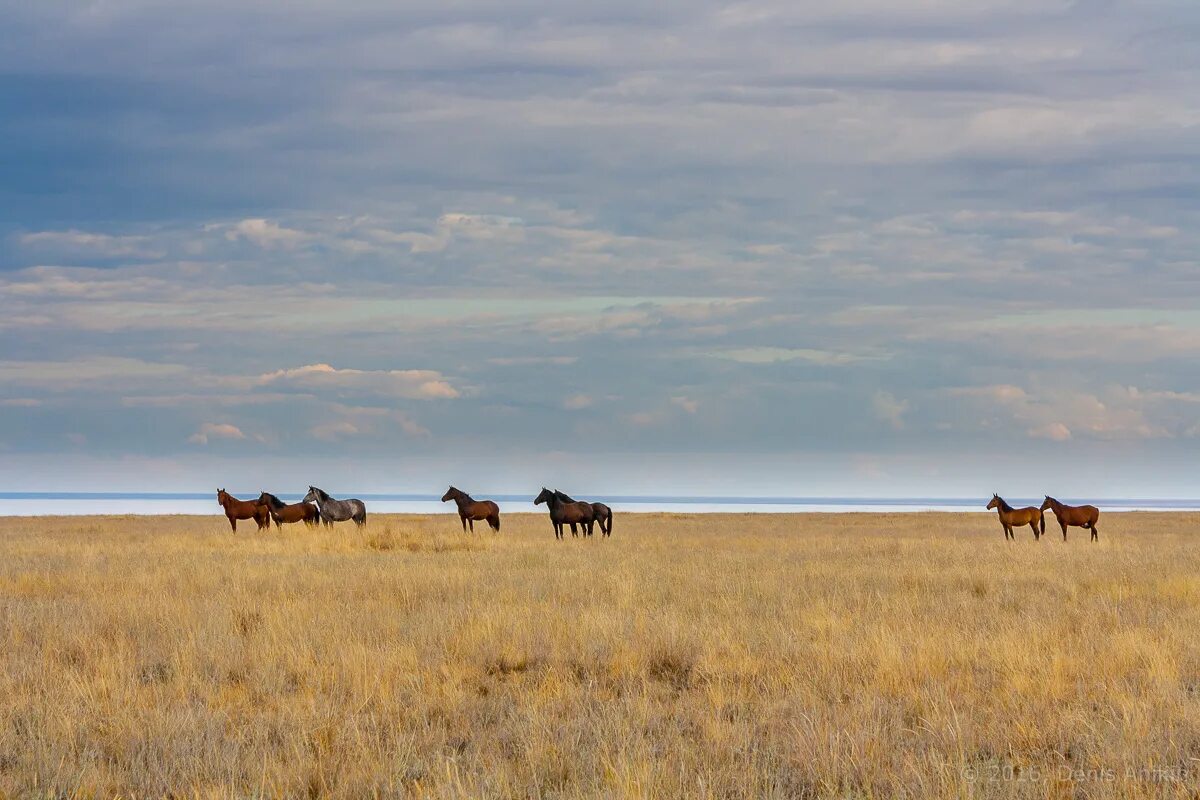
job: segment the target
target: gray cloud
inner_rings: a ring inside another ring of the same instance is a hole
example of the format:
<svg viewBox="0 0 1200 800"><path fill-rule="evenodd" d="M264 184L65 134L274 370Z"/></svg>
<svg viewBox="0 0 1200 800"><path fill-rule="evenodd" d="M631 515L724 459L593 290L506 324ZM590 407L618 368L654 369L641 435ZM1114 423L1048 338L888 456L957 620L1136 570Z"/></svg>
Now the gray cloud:
<svg viewBox="0 0 1200 800"><path fill-rule="evenodd" d="M1050 476L1082 446L1169 454L1195 434L1197 196L1200 190L1197 11L1186 4L858 0L828 8L769 0L740 2L488 3L176 3L31 4L0 1L0 145L9 154L0 183L0 436L10 451L131 459L261 458L295 452L313 465L350 446L365 457L442 457L475 446L534 464L547 453L602 450L688 461L695 452L842 465L841 478L885 490L898 475L929 475L1015 438L1044 456ZM929 470L895 468L901 453L927 459Z"/></svg>

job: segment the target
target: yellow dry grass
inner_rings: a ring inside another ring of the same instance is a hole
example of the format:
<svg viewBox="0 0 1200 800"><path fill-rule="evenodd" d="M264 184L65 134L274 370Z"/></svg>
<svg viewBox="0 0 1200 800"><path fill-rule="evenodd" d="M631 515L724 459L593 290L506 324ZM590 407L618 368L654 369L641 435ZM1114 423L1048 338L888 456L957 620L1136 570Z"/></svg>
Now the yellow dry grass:
<svg viewBox="0 0 1200 800"><path fill-rule="evenodd" d="M1192 797L1200 790L1200 547L1195 514L1104 514L1098 546L1076 529L1065 546L1056 532L1037 544L1025 529L1006 544L994 518L982 515L618 515L613 539L555 542L544 517L507 515L502 535L462 536L453 517L372 517L369 529L229 535L223 517L0 519L0 796L123 797L874 797Z"/></svg>

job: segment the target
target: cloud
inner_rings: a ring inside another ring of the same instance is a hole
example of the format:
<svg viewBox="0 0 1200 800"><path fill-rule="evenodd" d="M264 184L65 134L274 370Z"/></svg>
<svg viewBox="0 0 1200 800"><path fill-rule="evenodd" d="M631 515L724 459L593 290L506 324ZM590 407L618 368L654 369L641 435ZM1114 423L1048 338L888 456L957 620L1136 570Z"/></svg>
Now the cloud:
<svg viewBox="0 0 1200 800"><path fill-rule="evenodd" d="M367 406L354 406L339 404L330 404L328 411L336 417L322 422L310 428L310 433L317 438L329 441L366 435L385 436L393 429L412 439L428 439L431 435L430 431L406 413L395 409Z"/></svg>
<svg viewBox="0 0 1200 800"><path fill-rule="evenodd" d="M1134 387L1111 385L1105 387L1098 393L1081 392L1051 384L1031 392L1009 384L954 388L948 391L952 396L968 398L1005 417L1002 424L1024 426L1029 437L1059 441L1082 437L1105 440L1172 438L1181 434L1189 414L1170 414L1172 408L1193 403L1190 393L1168 392L1145 392Z"/></svg>
<svg viewBox="0 0 1200 800"><path fill-rule="evenodd" d="M881 390L875 392L872 398L872 408L877 418L889 424L893 429L900 430L905 427L904 415L909 411L909 403L905 400L899 400L889 392Z"/></svg>
<svg viewBox="0 0 1200 800"><path fill-rule="evenodd" d="M714 356L748 364L770 364L800 360L824 366L841 366L856 363L869 357L855 354L833 352L825 350L802 348L789 348L764 346L715 351Z"/></svg>
<svg viewBox="0 0 1200 800"><path fill-rule="evenodd" d="M357 426L344 420L318 424L312 427L308 433L319 440L331 442L358 436L361 432Z"/></svg>
<svg viewBox="0 0 1200 800"><path fill-rule="evenodd" d="M274 222L260 218L252 218L239 221L228 228L225 235L228 240L233 241L241 239L263 248L271 249L275 248L292 249L310 240L310 235L298 230L284 227Z"/></svg>
<svg viewBox="0 0 1200 800"><path fill-rule="evenodd" d="M584 394L575 394L566 398L563 402L563 407L568 410L580 410L588 408L592 406L594 402L591 396Z"/></svg>
<svg viewBox="0 0 1200 800"><path fill-rule="evenodd" d="M150 248L146 237L103 234L72 229L56 231L41 231L19 235L18 240L23 247L32 250L49 252L59 256L76 257L102 257L107 258L126 257L149 258L161 257L163 253Z"/></svg>
<svg viewBox="0 0 1200 800"><path fill-rule="evenodd" d="M151 362L136 358L103 355L60 361L0 361L0 381L11 386L35 387L50 390L67 390L91 384L115 384L147 383L170 378L180 378L189 371L183 365Z"/></svg>
<svg viewBox="0 0 1200 800"><path fill-rule="evenodd" d="M205 423L186 440L192 444L207 445L212 439L227 440L243 440L248 437L237 427L228 423Z"/></svg>
<svg viewBox="0 0 1200 800"><path fill-rule="evenodd" d="M680 408L689 414L695 414L699 409L699 402L684 396L675 396L670 399L672 404Z"/></svg>
<svg viewBox="0 0 1200 800"><path fill-rule="evenodd" d="M256 383L261 386L282 386L306 390L325 388L369 391L404 398L429 400L458 398L462 393L438 372L427 370L372 370L338 369L324 363L317 363L296 368L279 370L258 376Z"/></svg>
<svg viewBox="0 0 1200 800"><path fill-rule="evenodd" d="M1027 433L1030 437L1048 439L1054 441L1065 441L1070 439L1072 435L1070 430L1067 426L1060 422L1052 422L1041 426L1029 429Z"/></svg>
<svg viewBox="0 0 1200 800"><path fill-rule="evenodd" d="M0 67L20 76L18 94L0 92L10 173L0 188L0 385L18 410L0 417L0 440L29 453L63 446L62 430L85 432L89 449L170 457L197 423L237 409L237 424L287 442L299 459L326 457L328 440L352 437L357 451L460 454L473 445L501 454L545 447L546 416L582 394L606 413L574 413L568 423L611 448L699 462L695 451L813 454L823 462L854 452L867 463L902 440L985 460L1000 442L1070 431L1072 444L1104 455L1133 440L1159 465L1194 425L1200 315L1190 308L1200 249L1195 48L1189 37L1200 11L1188 6L933 0L919 3L865 0L826 6L757 0L730 5L530 3L376 3L186 6L147 1L93 5L82 17L53 4L9 4ZM703 415L703 445L687 429Z"/></svg>

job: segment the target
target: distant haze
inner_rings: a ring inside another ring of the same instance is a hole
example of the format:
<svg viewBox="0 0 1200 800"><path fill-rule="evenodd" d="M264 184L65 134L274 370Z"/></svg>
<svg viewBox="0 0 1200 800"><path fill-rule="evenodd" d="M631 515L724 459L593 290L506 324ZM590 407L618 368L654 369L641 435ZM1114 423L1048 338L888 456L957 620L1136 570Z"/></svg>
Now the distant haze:
<svg viewBox="0 0 1200 800"><path fill-rule="evenodd" d="M549 484L577 493L830 496L936 496L1193 497L1200 437L1200 6L1182 2L1139 3L850 0L827 8L789 2L405 2L0 2L0 489L192 491L223 485L295 492L310 483L351 492L530 491Z"/></svg>

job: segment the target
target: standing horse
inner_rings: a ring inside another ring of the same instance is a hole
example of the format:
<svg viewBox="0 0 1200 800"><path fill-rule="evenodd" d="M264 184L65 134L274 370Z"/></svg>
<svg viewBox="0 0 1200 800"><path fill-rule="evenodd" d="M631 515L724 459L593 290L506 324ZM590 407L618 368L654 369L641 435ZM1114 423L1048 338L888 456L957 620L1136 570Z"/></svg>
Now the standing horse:
<svg viewBox="0 0 1200 800"><path fill-rule="evenodd" d="M577 525L583 526L586 535L590 535L594 521L594 511L590 504L581 502L564 503L556 494L543 487L534 501L535 506L544 502L548 505L550 519L554 527L556 539L564 539L563 524L570 524L573 536L578 536Z"/></svg>
<svg viewBox="0 0 1200 800"><path fill-rule="evenodd" d="M1000 523L1003 527L1006 540L1011 539L1015 540L1014 526L1022 526L1028 524L1033 532L1035 540L1039 540L1044 531L1045 526L1043 513L1040 509L1033 507L1027 507L1015 509L1008 504L998 494L994 494L987 506L988 510L996 508Z"/></svg>
<svg viewBox="0 0 1200 800"><path fill-rule="evenodd" d="M1091 531L1091 541L1098 541L1098 534L1096 525L1100 511L1092 505L1074 506L1066 505L1047 495L1041 506L1041 510L1051 509L1061 526L1064 542L1067 538L1067 527L1072 526L1078 526Z"/></svg>
<svg viewBox="0 0 1200 800"><path fill-rule="evenodd" d="M603 503L595 502L590 503L593 510L593 515L596 523L601 527L602 535L606 537L611 535L612 519L612 509ZM571 503L578 502L561 491L555 490L555 494L558 496L559 500L565 503Z"/></svg>
<svg viewBox="0 0 1200 800"><path fill-rule="evenodd" d="M269 527L270 517L268 508L257 501L242 501L229 494L223 488L217 490L217 501L222 506L233 531L236 532L236 520L254 519L260 531Z"/></svg>
<svg viewBox="0 0 1200 800"><path fill-rule="evenodd" d="M359 499L336 500L321 489L311 486L303 499L305 503L311 502L315 504L320 515L322 522L327 526L331 526L333 522L352 520L359 527L366 525L366 511L365 504Z"/></svg>
<svg viewBox="0 0 1200 800"><path fill-rule="evenodd" d="M285 504L273 494L262 492L259 499L260 504L266 505L272 519L279 530L284 523L304 522L306 526L311 527L320 521L320 513L313 504L306 502L291 504Z"/></svg>
<svg viewBox="0 0 1200 800"><path fill-rule="evenodd" d="M464 533L466 532L470 522L470 531L473 532L473 521L486 520L493 531L499 532L500 528L499 508L496 503L487 500L481 501L476 501L469 495L451 486L441 499L442 503L452 500L456 502Z"/></svg>

